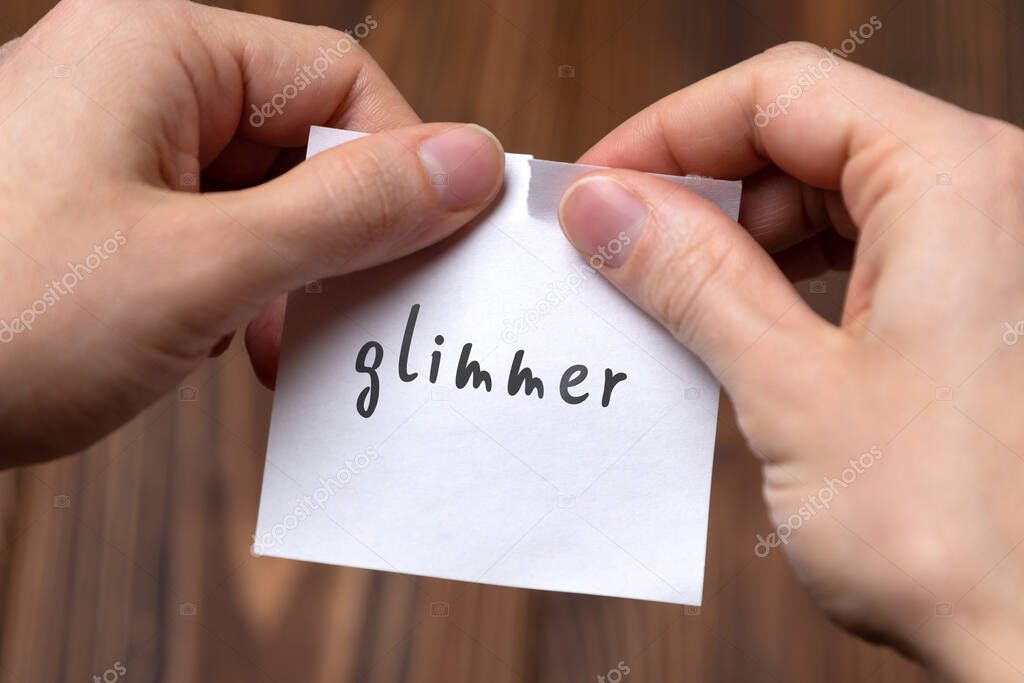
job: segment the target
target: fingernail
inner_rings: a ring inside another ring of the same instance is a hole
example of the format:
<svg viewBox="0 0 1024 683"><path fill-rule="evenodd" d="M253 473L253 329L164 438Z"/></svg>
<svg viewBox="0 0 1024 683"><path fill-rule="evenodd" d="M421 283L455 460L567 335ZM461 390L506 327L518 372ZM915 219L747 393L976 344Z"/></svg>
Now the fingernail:
<svg viewBox="0 0 1024 683"><path fill-rule="evenodd" d="M455 211L473 207L482 204L495 194L502 180L504 171L504 154L501 144L493 134L479 126L468 124L453 128L428 139L419 146L418 154L441 204L449 210Z"/></svg>
<svg viewBox="0 0 1024 683"><path fill-rule="evenodd" d="M560 221L571 242L579 249L604 265L616 268L624 264L639 241L649 215L649 207L643 200L616 181L605 177L598 176L583 179L572 186L563 197L559 210Z"/></svg>

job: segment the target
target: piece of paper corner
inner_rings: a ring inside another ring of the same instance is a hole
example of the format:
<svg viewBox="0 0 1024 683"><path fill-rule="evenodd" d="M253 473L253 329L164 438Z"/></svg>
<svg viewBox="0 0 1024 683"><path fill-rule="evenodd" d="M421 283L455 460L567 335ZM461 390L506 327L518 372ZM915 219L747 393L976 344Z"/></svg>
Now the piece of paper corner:
<svg viewBox="0 0 1024 683"><path fill-rule="evenodd" d="M443 243L393 264L309 286L290 295L254 548L256 554L489 584L699 605L701 601L719 387L702 363L606 282L565 239L554 217L559 197L569 182L591 168L508 154L504 193L484 217ZM740 183L688 177L670 180L709 198L735 219L740 200ZM543 397L508 387L516 351L522 351L521 363L543 382ZM491 385L456 387L457 368L466 343L468 358L490 373ZM315 127L310 133L309 156L357 137L357 133ZM404 380L398 376L403 344L411 323ZM361 351L364 369L378 364L374 393L371 373L356 370ZM368 418L358 412L374 394L377 404ZM440 352L436 381L431 381L433 352ZM609 377L627 375L613 386L604 406Z"/></svg>

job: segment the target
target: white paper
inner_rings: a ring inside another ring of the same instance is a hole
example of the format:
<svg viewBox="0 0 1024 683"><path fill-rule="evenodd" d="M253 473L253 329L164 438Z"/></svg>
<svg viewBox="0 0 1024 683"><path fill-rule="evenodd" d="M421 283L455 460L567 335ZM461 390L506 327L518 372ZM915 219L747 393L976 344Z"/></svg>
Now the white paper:
<svg viewBox="0 0 1024 683"><path fill-rule="evenodd" d="M484 218L442 244L391 265L307 287L290 296L254 549L259 554L482 583L690 604L701 602L711 473L719 388L703 364L606 282L566 241L554 217L559 197L570 181L590 168L508 154L504 194ZM370 418L357 413L359 394L369 385L367 374L356 371L357 354L372 339L382 344L378 401ZM740 183L680 177L673 181L711 198L735 218L739 206ZM455 386L456 366L465 343L472 343L471 357L491 374L492 389ZM544 396L508 393L508 375L516 350L544 385ZM560 398L562 372L578 363L590 370L584 382L569 389L570 396L590 393L586 401L571 406ZM315 127L310 135L309 156L351 139L359 134ZM398 377L399 358L411 309L419 304L407 369L419 375L407 383ZM606 368L628 377L613 387L607 407L602 405ZM432 351L443 352L436 384L429 381Z"/></svg>

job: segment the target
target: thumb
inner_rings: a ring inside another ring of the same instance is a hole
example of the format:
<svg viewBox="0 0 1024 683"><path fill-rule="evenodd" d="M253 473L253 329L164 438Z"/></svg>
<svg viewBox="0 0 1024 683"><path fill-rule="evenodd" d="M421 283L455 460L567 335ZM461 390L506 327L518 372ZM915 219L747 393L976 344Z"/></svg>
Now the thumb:
<svg viewBox="0 0 1024 683"><path fill-rule="evenodd" d="M428 124L397 129L364 137L322 152L260 187L219 195L214 199L227 223L238 233L236 258L223 259L217 274L220 286L240 298L263 302L312 280L349 273L401 257L444 238L477 215L498 192L503 177L504 157L500 143L491 133L476 125Z"/></svg>
<svg viewBox="0 0 1024 683"><path fill-rule="evenodd" d="M713 203L664 180L634 171L612 171L592 173L573 184L563 197L559 214L564 231L577 248L601 264L601 273L664 326L682 343L700 357L739 402L747 392L769 389L782 380L781 373L792 375L813 350L827 346L821 343L833 328L811 311L765 251L741 226L729 218Z"/></svg>

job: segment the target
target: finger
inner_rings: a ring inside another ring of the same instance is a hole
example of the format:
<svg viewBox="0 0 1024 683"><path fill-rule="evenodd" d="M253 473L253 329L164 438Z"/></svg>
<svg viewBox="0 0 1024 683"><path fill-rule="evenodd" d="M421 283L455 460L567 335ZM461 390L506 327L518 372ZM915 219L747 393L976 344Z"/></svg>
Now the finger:
<svg viewBox="0 0 1024 683"><path fill-rule="evenodd" d="M235 134L252 142L277 147L297 147L305 145L311 123L374 132L420 122L417 116L380 68L353 37L344 32L323 27L312 27L218 8L194 6L192 23L203 41L216 68L197 68L190 71L208 79L196 83L199 110L215 114L203 117L200 159L203 166L213 160ZM186 60L200 58L184 54Z"/></svg>
<svg viewBox="0 0 1024 683"><path fill-rule="evenodd" d="M287 296L282 295L264 308L260 313L247 327L245 335L245 345L255 373L260 382L269 389L275 389L287 300Z"/></svg>
<svg viewBox="0 0 1024 683"><path fill-rule="evenodd" d="M901 184L912 166L958 162L971 142L966 135L962 145L951 144L949 129L963 129L966 112L809 45L789 44L769 51L668 96L625 122L601 141L580 160L585 163L667 173L687 172L724 178L743 178L771 164L806 184L828 190L842 190L851 216L859 226L873 209L899 211L905 206L876 206L881 191ZM890 163L849 163L862 154L866 161L884 159ZM934 185L934 168L929 179Z"/></svg>
<svg viewBox="0 0 1024 683"><path fill-rule="evenodd" d="M309 281L361 270L404 255L441 239L472 219L497 193L503 176L504 158L500 144L488 131L473 125L425 124L368 136L322 152L265 185L243 191L184 196L181 201L190 201L197 215L207 215L210 202L219 209L211 218L219 224L210 227L197 220L182 239L189 262L206 264L199 269L228 303L234 299L262 304ZM192 282L186 294L191 298L202 294Z"/></svg>
<svg viewBox="0 0 1024 683"><path fill-rule="evenodd" d="M211 349L209 353L209 357L214 358L221 356L230 346L234 338L235 333L233 332L223 336Z"/></svg>
<svg viewBox="0 0 1024 683"><path fill-rule="evenodd" d="M17 37L0 44L0 60L1 60L14 51L18 46L21 38Z"/></svg>
<svg viewBox="0 0 1024 683"><path fill-rule="evenodd" d="M848 271L852 267L854 251L854 243L840 235L834 230L827 230L794 246L773 254L773 259L788 280L794 282L820 276L830 271Z"/></svg>
<svg viewBox="0 0 1024 683"><path fill-rule="evenodd" d="M236 136L203 171L204 190L208 191L213 188L211 182L233 189L249 186L265 179L282 152L282 148L256 143Z"/></svg>
<svg viewBox="0 0 1024 683"><path fill-rule="evenodd" d="M672 332L679 341L696 353L739 401L748 393L778 381L783 368L794 367L829 336L830 326L809 309L763 249L740 227L710 202L665 181L632 171L606 171L586 176L568 189L560 208L560 220L568 237L581 252L604 259L602 273L626 294Z"/></svg>
<svg viewBox="0 0 1024 683"><path fill-rule="evenodd" d="M234 138L225 149L202 173L202 191L219 191L245 188L261 182L266 182L290 170L303 161L305 157L305 150L301 148L277 148L250 142L241 138Z"/></svg>
<svg viewBox="0 0 1024 683"><path fill-rule="evenodd" d="M815 188L801 182L772 166L756 173L744 180L742 197L739 215L739 222L769 254L780 252L833 228L844 235L851 235L853 223L846 209L841 196L836 192Z"/></svg>

